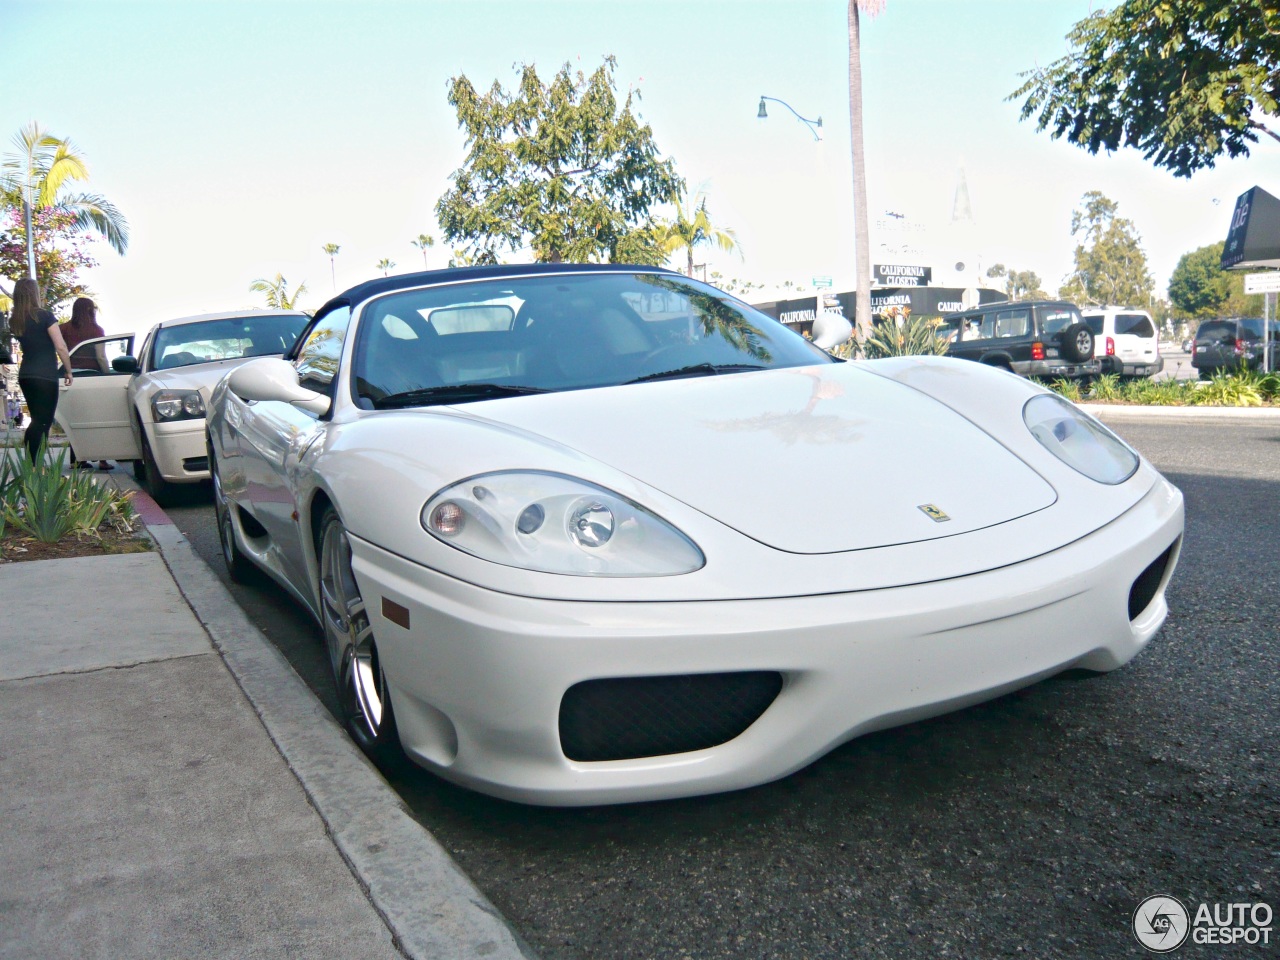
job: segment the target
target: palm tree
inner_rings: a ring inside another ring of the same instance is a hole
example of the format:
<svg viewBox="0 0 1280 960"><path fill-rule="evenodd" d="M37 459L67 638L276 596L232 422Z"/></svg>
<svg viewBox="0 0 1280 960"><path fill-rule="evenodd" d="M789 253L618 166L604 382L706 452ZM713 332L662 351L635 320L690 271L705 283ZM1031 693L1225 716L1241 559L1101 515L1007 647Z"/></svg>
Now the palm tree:
<svg viewBox="0 0 1280 960"><path fill-rule="evenodd" d="M340 245L332 243L325 243L322 248L323 252L329 256L331 263L331 280L335 294L336 292L336 276L334 266L334 259L340 250Z"/></svg>
<svg viewBox="0 0 1280 960"><path fill-rule="evenodd" d="M384 277L388 275L388 271L396 266L396 263L387 258L382 258L377 264L377 268L383 271Z"/></svg>
<svg viewBox="0 0 1280 960"><path fill-rule="evenodd" d="M872 17L883 8L884 0L848 0L849 88L854 198L856 291L855 316L859 338L865 341L870 334L871 322L870 290L871 278L869 248L868 208L866 193L865 158L863 134L862 86L860 56L860 12Z"/></svg>
<svg viewBox="0 0 1280 960"><path fill-rule="evenodd" d="M281 310L296 310L299 298L307 289L305 283L299 285L290 297L288 289L288 281L278 272L273 280L257 279L251 283L249 290L266 294L267 304L269 308Z"/></svg>
<svg viewBox="0 0 1280 960"><path fill-rule="evenodd" d="M420 234L417 239L411 242L412 245L419 248L422 252L424 261L424 269L427 269L427 261L426 250L434 245L435 241L432 236L424 234Z"/></svg>
<svg viewBox="0 0 1280 960"><path fill-rule="evenodd" d="M32 122L18 132L12 140L19 152L6 154L0 166L0 206L22 208L26 224L29 275L35 277L35 239L31 222L32 209L53 208L73 215L76 228L97 233L120 254L125 254L129 238L127 221L116 207L99 195L86 193L64 193L62 188L72 181L86 181L89 175L84 157L70 140L56 137Z"/></svg>
<svg viewBox="0 0 1280 960"><path fill-rule="evenodd" d="M726 252L738 251L741 256L741 248L733 230L718 228L712 223L707 210L705 194L699 192L694 198L692 216L687 212L678 195L673 200L676 210L676 219L666 225L666 236L662 243L663 252L670 256L682 249L687 251L687 276L693 277L695 246L714 244Z"/></svg>

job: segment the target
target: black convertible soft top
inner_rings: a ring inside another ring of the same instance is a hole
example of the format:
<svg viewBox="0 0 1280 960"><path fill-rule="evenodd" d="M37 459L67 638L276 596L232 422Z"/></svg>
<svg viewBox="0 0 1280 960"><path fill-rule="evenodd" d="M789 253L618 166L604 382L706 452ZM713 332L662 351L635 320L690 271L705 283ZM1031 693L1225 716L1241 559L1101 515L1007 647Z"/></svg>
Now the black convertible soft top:
<svg viewBox="0 0 1280 960"><path fill-rule="evenodd" d="M413 288L436 283L500 278L506 276L595 272L619 272L661 274L684 277L666 268L643 265L580 263L527 263L474 266L423 271L373 279L352 287L335 296L316 312L322 312L332 303L356 304L376 295L397 290Z"/></svg>

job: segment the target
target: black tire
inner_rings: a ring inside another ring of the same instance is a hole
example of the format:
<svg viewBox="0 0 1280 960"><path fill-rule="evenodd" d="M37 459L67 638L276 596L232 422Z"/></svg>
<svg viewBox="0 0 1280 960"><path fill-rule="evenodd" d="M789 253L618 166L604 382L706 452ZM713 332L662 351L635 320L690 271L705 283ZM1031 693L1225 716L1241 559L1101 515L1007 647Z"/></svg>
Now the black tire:
<svg viewBox="0 0 1280 960"><path fill-rule="evenodd" d="M240 549L236 541L231 507L222 492L221 480L218 473L215 459L210 445L208 449L208 458L214 490L214 502L216 519L223 558L231 581L240 584L250 584L260 582L261 574L256 565Z"/></svg>
<svg viewBox="0 0 1280 960"><path fill-rule="evenodd" d="M1094 335L1088 326L1081 322L1070 325L1061 332L1058 338L1062 355L1071 362L1076 363L1086 362L1094 358L1095 342Z"/></svg>
<svg viewBox="0 0 1280 960"><path fill-rule="evenodd" d="M318 528L317 549L322 625L329 654L343 721L349 734L370 758L381 764L401 755L395 719L385 674L380 661L368 614L351 569L351 551L343 525L336 511L330 506L325 509Z"/></svg>
<svg viewBox="0 0 1280 960"><path fill-rule="evenodd" d="M1200 369L1198 372L1198 379L1202 381L1210 381L1213 377L1213 372L1208 370Z"/></svg>
<svg viewBox="0 0 1280 960"><path fill-rule="evenodd" d="M166 481L161 474L144 431L141 432L142 474L140 481L146 491L156 503L162 506L168 505L171 501L173 493L173 485Z"/></svg>

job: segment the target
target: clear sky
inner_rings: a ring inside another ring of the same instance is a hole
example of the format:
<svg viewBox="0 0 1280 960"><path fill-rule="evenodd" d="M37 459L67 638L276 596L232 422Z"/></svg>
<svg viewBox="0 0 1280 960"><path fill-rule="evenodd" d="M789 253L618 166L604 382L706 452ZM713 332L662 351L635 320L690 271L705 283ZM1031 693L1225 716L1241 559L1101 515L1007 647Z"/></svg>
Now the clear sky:
<svg viewBox="0 0 1280 960"><path fill-rule="evenodd" d="M515 82L519 63L534 63L546 78L566 61L590 73L607 53L618 57L617 83L641 92L640 112L692 188L704 187L714 220L737 231L744 256L712 255L711 270L773 286L831 274L838 290L853 288L853 245L845 0L436 0L360 2L172 0L168 2L0 0L3 76L0 86L0 132L6 140L31 119L76 143L89 160L91 189L111 199L128 218L133 238L125 258L99 244L100 266L87 274L108 331L141 330L163 318L261 303L248 284L278 272L309 288L302 305L316 307L334 291L323 243L338 243L336 289L374 277L378 260L390 257L399 272L423 268L422 254L409 242L424 231L438 239L428 265L444 267L449 255L432 210L464 156L462 136L445 94L449 78L464 72L478 87ZM1071 212L1085 192L1096 188L1115 200L1140 233L1160 293L1181 253L1225 238L1234 199L1256 183L1275 191L1280 180L1280 145L1261 141L1248 159L1228 161L1187 181L1154 169L1133 150L1099 158L1035 131L1004 98L1019 85L1018 72L1061 56L1069 27L1099 4L1088 0L889 0L883 13L862 25L872 261L932 265L936 280L971 280L995 262L1036 271L1052 293L1072 266ZM761 94L786 100L805 116L824 119L824 143L775 103L765 121L755 116ZM975 226L967 233L950 227L957 172L964 168Z"/></svg>

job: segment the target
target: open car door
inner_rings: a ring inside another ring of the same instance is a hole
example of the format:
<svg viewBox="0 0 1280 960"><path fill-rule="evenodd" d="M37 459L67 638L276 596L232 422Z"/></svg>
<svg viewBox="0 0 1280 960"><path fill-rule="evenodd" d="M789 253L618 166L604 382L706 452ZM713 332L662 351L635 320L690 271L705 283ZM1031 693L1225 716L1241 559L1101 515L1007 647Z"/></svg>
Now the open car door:
<svg viewBox="0 0 1280 960"><path fill-rule="evenodd" d="M74 381L71 387L61 385L55 420L67 436L77 458L81 460L136 460L141 458L128 404L127 389L137 362L132 362L134 334L124 334L84 341L70 352ZM115 361L123 356L130 360L120 364L125 370L117 370Z"/></svg>

